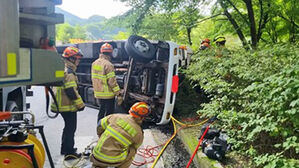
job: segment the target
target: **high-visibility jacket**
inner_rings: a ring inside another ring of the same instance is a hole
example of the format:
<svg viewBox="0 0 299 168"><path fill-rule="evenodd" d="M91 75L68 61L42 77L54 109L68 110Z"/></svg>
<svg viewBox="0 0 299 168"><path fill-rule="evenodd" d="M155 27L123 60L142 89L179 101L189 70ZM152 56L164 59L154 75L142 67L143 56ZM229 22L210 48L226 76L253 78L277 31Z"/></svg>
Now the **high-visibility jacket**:
<svg viewBox="0 0 299 168"><path fill-rule="evenodd" d="M221 58L222 56L226 56L230 54L229 50L224 46L220 46L216 48L216 56L217 58Z"/></svg>
<svg viewBox="0 0 299 168"><path fill-rule="evenodd" d="M85 105L81 97L78 92L77 87L78 80L76 75L75 72L76 67L73 63L67 62L64 74L64 82L63 86L55 87L54 88L54 93L58 104L59 112L76 112L79 110L77 109L81 109L86 106ZM57 112L57 108L53 100L52 99L51 110L51 111L56 112Z"/></svg>
<svg viewBox="0 0 299 168"><path fill-rule="evenodd" d="M91 69L92 85L93 83L94 94L95 98L102 99L111 99L119 95L120 89L118 84L117 83L113 65L109 60L108 56L101 54L99 59L93 62Z"/></svg>
<svg viewBox="0 0 299 168"><path fill-rule="evenodd" d="M133 116L126 114L114 114L107 116L99 121L97 129L97 132L99 136L99 139L97 144L92 151L92 157L96 158L91 160L94 166L110 166L119 167L120 165L127 164L124 162L131 162L133 159L139 146L142 144L144 138L142 129L140 125L141 125L142 120L133 117Z"/></svg>

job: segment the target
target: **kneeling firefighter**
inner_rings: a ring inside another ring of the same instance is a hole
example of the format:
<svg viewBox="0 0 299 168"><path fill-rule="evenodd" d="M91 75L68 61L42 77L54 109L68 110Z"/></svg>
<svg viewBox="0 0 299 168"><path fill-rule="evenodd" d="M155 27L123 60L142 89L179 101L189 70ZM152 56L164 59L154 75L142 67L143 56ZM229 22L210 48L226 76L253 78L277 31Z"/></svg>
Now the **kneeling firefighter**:
<svg viewBox="0 0 299 168"><path fill-rule="evenodd" d="M51 105L51 112L60 112L61 116L63 117L65 124L63 131L62 137L61 150L61 154L66 156L69 155L73 155L78 157L81 155L76 153L77 148L74 148L74 137L77 126L77 111L84 111L85 105L81 97L78 92L77 86L78 80L75 72L80 60L83 55L79 49L75 47L68 47L63 51L62 57L65 63L64 82L63 86L57 87L54 88L54 92L57 102L57 107L54 102Z"/></svg>
<svg viewBox="0 0 299 168"><path fill-rule="evenodd" d="M98 122L97 133L99 137L98 143L94 149L90 158L94 168L104 168L109 167L128 168L131 164L139 146L142 144L144 136L141 126L143 120L150 112L150 106L143 102L136 102L130 109L128 114L113 114L109 115L102 119Z"/></svg>

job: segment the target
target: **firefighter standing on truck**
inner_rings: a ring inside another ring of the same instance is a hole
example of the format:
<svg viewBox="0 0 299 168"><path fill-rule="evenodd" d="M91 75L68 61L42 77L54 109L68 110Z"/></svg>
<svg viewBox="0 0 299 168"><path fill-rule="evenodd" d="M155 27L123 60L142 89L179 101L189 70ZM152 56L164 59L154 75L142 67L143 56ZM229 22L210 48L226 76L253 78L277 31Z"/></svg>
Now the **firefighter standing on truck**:
<svg viewBox="0 0 299 168"><path fill-rule="evenodd" d="M115 96L117 96L118 105L122 103L122 98L120 95L120 89L118 84L117 84L114 67L112 63L110 62L112 57L113 47L108 43L106 43L101 46L100 51L99 59L93 62L91 70L92 74L92 82L94 91L94 95L95 97L98 101L100 105L100 109L98 114L97 121L110 114L113 114L114 112Z"/></svg>
<svg viewBox="0 0 299 168"><path fill-rule="evenodd" d="M136 102L130 109L128 114L114 114L107 116L99 121L97 128L97 133L99 137L98 143L93 149L90 159L93 164L92 165L93 168L102 168L111 167L124 168L128 168L131 164L139 146L142 144L144 136L141 126L143 120L150 112L150 106L143 102Z"/></svg>
<svg viewBox="0 0 299 168"><path fill-rule="evenodd" d="M77 111L84 111L85 105L80 96L77 89L78 85L77 84L78 80L75 72L78 65L80 61L80 59L83 55L79 49L75 47L67 47L64 51L62 55L65 64L64 81L64 85L59 87L54 88L54 91L58 106L59 111L64 120L65 125L63 130L61 148L61 154L66 156L69 155L73 155L80 158L80 154L76 153L77 148L74 148L74 139L75 133L77 126ZM58 112L57 107L52 100L51 109L52 112ZM65 159L70 159L73 157L68 157Z"/></svg>

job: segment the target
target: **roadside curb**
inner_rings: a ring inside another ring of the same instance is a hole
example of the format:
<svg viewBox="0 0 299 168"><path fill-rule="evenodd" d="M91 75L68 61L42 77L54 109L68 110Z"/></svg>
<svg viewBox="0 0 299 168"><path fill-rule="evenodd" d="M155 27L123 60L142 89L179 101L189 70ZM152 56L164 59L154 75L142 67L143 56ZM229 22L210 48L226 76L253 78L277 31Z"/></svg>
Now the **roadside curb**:
<svg viewBox="0 0 299 168"><path fill-rule="evenodd" d="M197 168L223 168L223 167L218 161L210 159L203 153L201 152L201 148L199 148L197 154L195 155L193 163L195 164ZM192 134L188 134L188 128L184 129L182 129L182 130L178 132L178 137L180 138L187 150L190 154L190 156L192 155L197 145L198 141L197 137L195 136L189 136Z"/></svg>

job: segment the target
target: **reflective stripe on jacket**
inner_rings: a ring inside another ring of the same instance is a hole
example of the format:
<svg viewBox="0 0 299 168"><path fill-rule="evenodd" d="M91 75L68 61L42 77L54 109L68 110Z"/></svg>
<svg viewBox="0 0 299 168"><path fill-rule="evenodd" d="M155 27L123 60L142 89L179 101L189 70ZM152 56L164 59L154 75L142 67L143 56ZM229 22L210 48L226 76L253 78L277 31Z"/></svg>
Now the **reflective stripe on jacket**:
<svg viewBox="0 0 299 168"><path fill-rule="evenodd" d="M55 87L54 89L54 93L58 104L59 112L77 112L77 111L85 106L83 101L81 97L78 92L77 87L77 82L78 80L75 74L73 73L71 73L65 72L64 81L64 85L59 87ZM73 88L75 96L78 99L73 100L68 97L65 91L65 89L70 89L68 88ZM53 100L52 99L51 110L51 111L56 112L57 112L57 108Z"/></svg>
<svg viewBox="0 0 299 168"><path fill-rule="evenodd" d="M91 70L91 74L92 82L94 90L94 94L95 98L104 99L111 99L118 95L120 90L119 86L117 83L113 64L108 60L108 56L102 55L101 54L100 58L93 62Z"/></svg>
<svg viewBox="0 0 299 168"><path fill-rule="evenodd" d="M126 114L113 114L104 118L99 121L97 130L100 137L96 146L93 150L93 156L98 160L108 163L120 163L126 160L131 159L135 156L138 147L142 144L143 138L143 132L141 128L139 123L130 115Z"/></svg>

